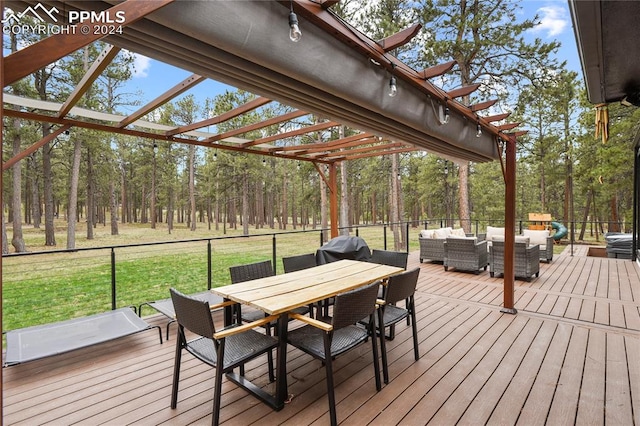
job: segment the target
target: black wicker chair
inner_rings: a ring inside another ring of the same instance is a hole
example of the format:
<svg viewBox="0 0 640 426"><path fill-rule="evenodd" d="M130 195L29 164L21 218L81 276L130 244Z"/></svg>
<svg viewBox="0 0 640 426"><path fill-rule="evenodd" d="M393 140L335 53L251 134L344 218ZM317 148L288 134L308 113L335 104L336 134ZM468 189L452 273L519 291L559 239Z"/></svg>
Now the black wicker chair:
<svg viewBox="0 0 640 426"><path fill-rule="evenodd" d="M268 260L260 262L236 266L233 266L229 268L232 284L238 283L251 280L273 276L275 275L271 261ZM241 311L241 317L244 322L252 322L264 316L264 312L257 310L246 311ZM309 313L309 308L298 308L293 311L297 313L304 314ZM271 326L275 325L275 321L271 324L267 324L266 328L269 332Z"/></svg>
<svg viewBox="0 0 640 426"><path fill-rule="evenodd" d="M307 323L301 327L288 332L288 343L298 348L317 359L321 360L325 366L331 425L337 425L333 377L333 358L352 349L371 338L374 371L377 391L381 389L377 344L374 335L374 330L378 282L336 296L331 322L328 323L297 314L289 314L294 318ZM356 324L364 317L369 317L369 322L366 329ZM379 320L383 319L379 313Z"/></svg>
<svg viewBox="0 0 640 426"><path fill-rule="evenodd" d="M308 254L298 255L286 257L283 257L282 260L285 273L293 272L306 269L312 267L317 266L315 254L313 252Z"/></svg>
<svg viewBox="0 0 640 426"><path fill-rule="evenodd" d="M317 266L315 254L310 252L309 254L297 255L282 258L283 266L285 273L293 272L306 269ZM302 314L309 313L312 317L314 308L319 312L324 302L318 302L318 305L309 305L308 309L302 308L295 309L294 312ZM328 311L328 307L329 301L327 301L327 306L326 310Z"/></svg>
<svg viewBox="0 0 640 426"><path fill-rule="evenodd" d="M408 252L403 252L383 250L378 250L374 249L372 252L372 255L368 262L398 267L406 269L407 265L408 257Z"/></svg>
<svg viewBox="0 0 640 426"><path fill-rule="evenodd" d="M277 339L255 331L251 329L232 327L216 332L210 311L211 307L207 301L197 300L184 295L172 288L170 292L178 324L178 335L176 347L171 402L171 408L175 409L177 405L182 350L186 350L201 361L215 368L216 372L213 401L212 424L217 426L219 422L221 389L223 374L240 366L242 376L245 363L265 353L270 354L278 344ZM274 320L275 317L265 317L250 325L257 327ZM185 329L198 335L193 340L187 341L185 334ZM273 377L273 364L269 361L269 374ZM219 307L228 306L234 302L223 302Z"/></svg>
<svg viewBox="0 0 640 426"><path fill-rule="evenodd" d="M393 330L395 325L406 318L411 318L414 350L414 357L416 361L419 360L419 353L414 295L420 270L418 267L414 269L389 277L386 285L385 298L381 308L383 318L382 322L383 326L379 330L381 346L384 382L388 384L389 380L385 338L385 331L387 327ZM406 307L402 308L395 305L395 304L405 299Z"/></svg>
<svg viewBox="0 0 640 426"><path fill-rule="evenodd" d="M230 267L229 270L232 284L263 278L274 276L275 274L271 261L269 260L254 263ZM265 315L264 312L257 310L241 310L241 319L245 322L252 322L261 318ZM266 327L268 331L273 324L267 324Z"/></svg>

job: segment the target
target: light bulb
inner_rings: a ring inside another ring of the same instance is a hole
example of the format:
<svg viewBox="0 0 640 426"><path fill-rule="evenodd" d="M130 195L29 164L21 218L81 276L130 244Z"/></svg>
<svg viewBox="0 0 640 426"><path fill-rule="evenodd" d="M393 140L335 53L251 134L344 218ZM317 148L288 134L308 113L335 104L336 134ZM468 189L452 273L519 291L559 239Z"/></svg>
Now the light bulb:
<svg viewBox="0 0 640 426"><path fill-rule="evenodd" d="M482 134L482 130L480 125L478 122L477 126L476 137L479 138Z"/></svg>
<svg viewBox="0 0 640 426"><path fill-rule="evenodd" d="M294 42L298 42L301 38L302 34L299 28L297 16L292 10L289 15L289 25L290 29L289 34L290 39Z"/></svg>
<svg viewBox="0 0 640 426"><path fill-rule="evenodd" d="M450 120L449 108L447 107L445 107L443 120L443 124L448 124L448 123Z"/></svg>
<svg viewBox="0 0 640 426"><path fill-rule="evenodd" d="M393 76L391 76L389 84L389 90L388 95L391 97L395 97L397 94L397 85L396 78Z"/></svg>

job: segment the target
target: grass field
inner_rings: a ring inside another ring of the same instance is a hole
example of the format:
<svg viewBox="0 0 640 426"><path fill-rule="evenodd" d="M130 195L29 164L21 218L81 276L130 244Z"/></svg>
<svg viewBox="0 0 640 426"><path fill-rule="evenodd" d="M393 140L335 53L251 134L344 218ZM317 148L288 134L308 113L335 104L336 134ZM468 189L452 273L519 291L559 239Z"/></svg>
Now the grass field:
<svg viewBox="0 0 640 426"><path fill-rule="evenodd" d="M8 330L72 318L109 310L112 306L112 255L115 267L115 295L116 307L137 306L144 302L167 298L171 286L187 293L202 291L208 287L208 254L207 241L189 241L200 239L211 239L211 287L230 283L228 266L272 259L275 234L277 272L282 273L281 257L313 252L320 246L320 231L287 233L295 230L250 229L251 237L241 237L241 230L209 231L204 224L193 233L184 227L177 227L169 235L163 223L154 231L146 225L120 225L120 236L110 236L109 227L97 226L94 240L86 240L86 231L77 235L77 248L93 247L93 250L64 253L49 252L26 256L4 258L2 264L3 298L3 330ZM24 228L24 235L30 252L61 249L66 248L66 231L56 233L57 247L45 247L43 229ZM381 226L359 228L359 234L372 249L384 247L384 232ZM388 244L393 245L391 232L387 231ZM144 243L172 242L158 245L144 245ZM417 239L413 238L413 249L417 249Z"/></svg>

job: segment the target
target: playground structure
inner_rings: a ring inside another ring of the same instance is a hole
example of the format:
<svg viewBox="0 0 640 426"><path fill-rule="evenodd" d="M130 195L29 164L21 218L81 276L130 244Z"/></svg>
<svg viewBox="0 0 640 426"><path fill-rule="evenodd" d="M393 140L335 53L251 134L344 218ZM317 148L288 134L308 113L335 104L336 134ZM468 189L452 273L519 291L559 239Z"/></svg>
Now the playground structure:
<svg viewBox="0 0 640 426"><path fill-rule="evenodd" d="M565 237L568 233L567 227L560 223L551 220L551 214L543 213L529 213L529 224L528 229L533 230L554 230L555 232L552 236L554 241L558 241Z"/></svg>

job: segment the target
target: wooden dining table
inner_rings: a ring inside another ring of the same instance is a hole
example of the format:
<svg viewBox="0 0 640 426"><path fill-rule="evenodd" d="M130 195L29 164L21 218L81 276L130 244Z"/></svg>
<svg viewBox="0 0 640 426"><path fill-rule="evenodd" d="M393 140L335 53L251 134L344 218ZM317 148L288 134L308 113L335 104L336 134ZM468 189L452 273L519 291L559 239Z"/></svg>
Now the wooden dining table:
<svg viewBox="0 0 640 426"><path fill-rule="evenodd" d="M270 394L235 372L227 373L227 378L245 389L276 410L282 410L288 397L286 365L288 314L293 309L309 305L388 277L404 271L402 268L354 260L341 260L330 263L298 271L243 282L220 287L212 288L212 292L226 299L261 310L269 315L278 315L277 332L279 343L276 361L276 386L275 395Z"/></svg>

